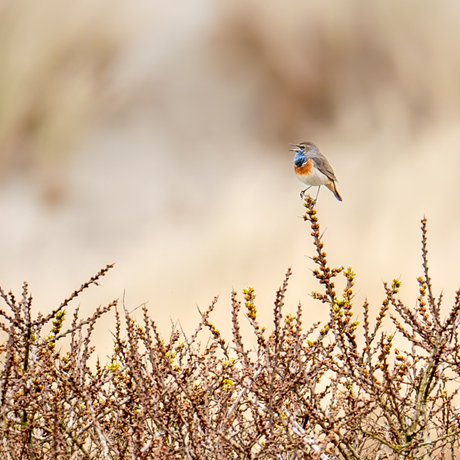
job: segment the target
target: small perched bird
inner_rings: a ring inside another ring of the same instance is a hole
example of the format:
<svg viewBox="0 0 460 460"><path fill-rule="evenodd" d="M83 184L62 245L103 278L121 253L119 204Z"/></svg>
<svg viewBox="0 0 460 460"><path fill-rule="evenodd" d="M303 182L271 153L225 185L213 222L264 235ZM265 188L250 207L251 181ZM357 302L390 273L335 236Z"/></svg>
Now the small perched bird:
<svg viewBox="0 0 460 460"><path fill-rule="evenodd" d="M311 142L303 142L299 144L292 144L294 148L290 150L295 152L294 163L295 172L298 179L304 183L310 186L301 192L301 197L312 186L318 186L318 196L321 185L325 185L335 196L339 201L343 201L338 191L336 184L337 180L333 170L325 156L321 153L316 145Z"/></svg>

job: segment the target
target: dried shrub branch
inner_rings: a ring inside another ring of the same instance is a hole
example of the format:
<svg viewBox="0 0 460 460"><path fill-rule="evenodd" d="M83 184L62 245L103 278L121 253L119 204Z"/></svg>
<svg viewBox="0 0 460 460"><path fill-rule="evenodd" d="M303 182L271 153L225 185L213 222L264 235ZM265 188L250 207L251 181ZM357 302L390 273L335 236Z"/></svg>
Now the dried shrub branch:
<svg viewBox="0 0 460 460"><path fill-rule="evenodd" d="M161 335L145 304L138 322L123 303L121 313L115 300L98 309L88 318L80 320L77 306L69 328L64 326L70 302L105 275L111 266L105 267L48 315L32 317L32 297L25 282L20 300L0 289L7 311L0 310L0 327L5 339L0 346L0 405L1 429L0 458L20 459L149 459L322 459L445 459L459 456L460 409L458 405L460 357L459 353L460 289L443 319L442 296L435 297L428 272L427 221L422 219L422 275L418 278L419 294L414 308L409 308L398 296L401 285L400 279L384 284L384 298L375 318L371 316L369 303L355 309L353 292L356 275L351 268L329 266L313 199L305 198L305 220L309 225L315 251L313 275L320 287L311 297L330 312L326 324L303 325L304 308L300 303L291 314L283 312L291 272L290 268L275 296L271 332L258 323L255 291L251 286L243 291L243 301L233 291L231 301L232 335L226 340L211 319L217 304L217 296L205 311L200 311L201 319L191 337L175 326L167 339ZM107 363L91 365L93 331L96 321L113 309L115 317L113 349ZM253 351L241 331L241 321L248 321L257 344ZM66 339L70 345L68 353L56 350ZM42 333L45 326L51 328L48 334Z"/></svg>

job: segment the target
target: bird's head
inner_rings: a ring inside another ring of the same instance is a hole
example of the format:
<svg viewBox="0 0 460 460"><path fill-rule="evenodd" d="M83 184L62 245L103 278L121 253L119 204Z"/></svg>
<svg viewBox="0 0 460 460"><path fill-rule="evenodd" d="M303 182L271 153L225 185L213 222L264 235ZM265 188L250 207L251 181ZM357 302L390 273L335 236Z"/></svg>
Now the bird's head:
<svg viewBox="0 0 460 460"><path fill-rule="evenodd" d="M312 153L318 151L317 147L314 143L307 141L296 144L291 144L292 148L289 150L296 152L301 152L305 154L312 152Z"/></svg>
<svg viewBox="0 0 460 460"><path fill-rule="evenodd" d="M317 146L311 142L305 141L307 142L302 142L298 144L291 144L292 148L289 150L295 152L295 156L294 160L295 164L299 166L303 164L306 160L309 153L313 153L318 152Z"/></svg>

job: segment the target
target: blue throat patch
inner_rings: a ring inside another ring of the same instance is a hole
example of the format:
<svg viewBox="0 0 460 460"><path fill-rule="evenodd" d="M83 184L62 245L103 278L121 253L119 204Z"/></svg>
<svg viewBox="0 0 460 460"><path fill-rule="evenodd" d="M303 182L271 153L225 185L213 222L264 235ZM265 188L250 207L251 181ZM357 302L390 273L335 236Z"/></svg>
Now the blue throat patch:
<svg viewBox="0 0 460 460"><path fill-rule="evenodd" d="M295 151L295 155L294 162L295 166L300 167L304 165L307 160L307 159L305 155L302 150L297 150Z"/></svg>

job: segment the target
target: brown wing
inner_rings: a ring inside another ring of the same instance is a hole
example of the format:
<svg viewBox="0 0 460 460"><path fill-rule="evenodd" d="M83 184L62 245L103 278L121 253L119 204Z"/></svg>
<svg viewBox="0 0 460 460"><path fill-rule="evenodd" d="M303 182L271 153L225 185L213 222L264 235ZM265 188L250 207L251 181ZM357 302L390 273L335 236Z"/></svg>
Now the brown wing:
<svg viewBox="0 0 460 460"><path fill-rule="evenodd" d="M322 155L309 155L309 157L311 157L315 163L316 168L318 169L324 174L331 180L333 181L337 181L335 174L327 159L321 154Z"/></svg>

